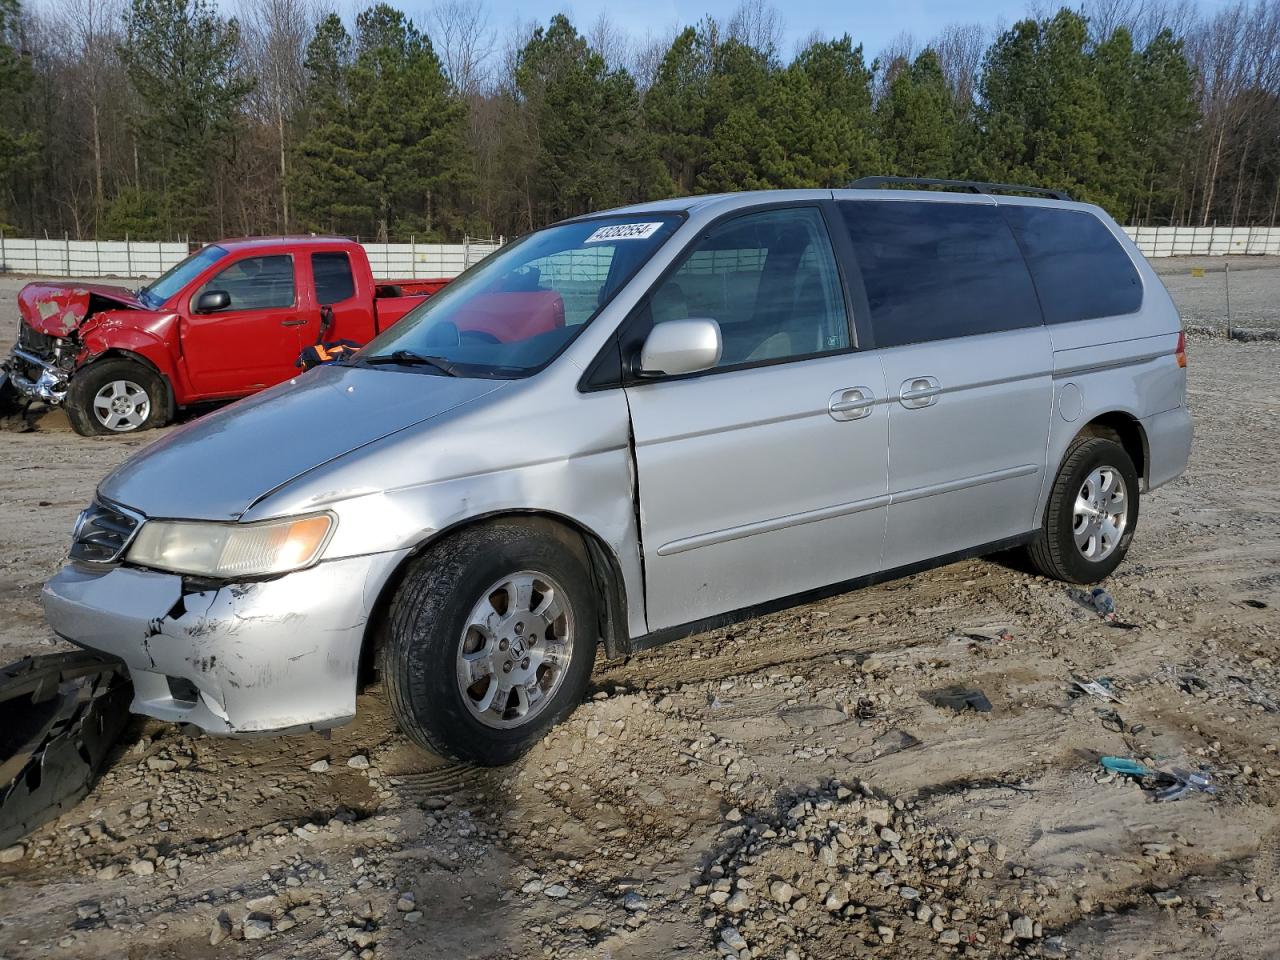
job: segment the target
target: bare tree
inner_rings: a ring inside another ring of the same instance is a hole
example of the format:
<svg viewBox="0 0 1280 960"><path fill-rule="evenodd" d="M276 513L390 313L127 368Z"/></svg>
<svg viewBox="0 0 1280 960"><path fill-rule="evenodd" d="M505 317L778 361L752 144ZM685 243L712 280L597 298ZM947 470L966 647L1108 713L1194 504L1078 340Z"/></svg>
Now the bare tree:
<svg viewBox="0 0 1280 960"><path fill-rule="evenodd" d="M978 75L984 54L990 40L987 30L979 24L948 24L937 36L930 45L938 55L940 65L957 106L967 108L973 101Z"/></svg>
<svg viewBox="0 0 1280 960"><path fill-rule="evenodd" d="M785 30L784 21L776 8L764 0L743 0L728 21L726 32L728 37L753 48L772 58L780 51Z"/></svg>
<svg viewBox="0 0 1280 960"><path fill-rule="evenodd" d="M883 48L874 61L875 77L873 95L877 102L887 93L899 71L910 64L918 52L918 45L910 32L904 31L898 34Z"/></svg>
<svg viewBox="0 0 1280 960"><path fill-rule="evenodd" d="M626 69L632 59L632 49L633 43L631 37L613 21L606 10L602 10L585 36L590 47L603 57L610 70Z"/></svg>
<svg viewBox="0 0 1280 960"><path fill-rule="evenodd" d="M278 163L280 210L280 228L287 233L290 228L290 216L288 186L289 125L303 105L306 81L304 64L306 48L320 13L312 0L241 0L239 13L246 58L259 79L250 106L258 112L260 122L275 128Z"/></svg>
<svg viewBox="0 0 1280 960"><path fill-rule="evenodd" d="M105 115L110 111L113 98L118 99L122 85L121 70L116 51L120 36L118 28L121 9L116 0L60 0L51 10L51 35L61 39L61 57L66 66L70 86L79 101L77 105L88 112L88 141L93 167L93 220L95 232L102 218L105 198L104 129ZM77 214L76 231L80 235L81 228Z"/></svg>
<svg viewBox="0 0 1280 960"><path fill-rule="evenodd" d="M679 25L674 23L665 29L656 33L651 30L647 31L643 38L632 44L630 61L628 67L641 91L647 91L653 84L664 59L680 31Z"/></svg>
<svg viewBox="0 0 1280 960"><path fill-rule="evenodd" d="M486 87L491 77L493 56L496 48L496 39L483 4L477 0L443 0L433 7L430 13L427 32L451 82L464 97L470 97Z"/></svg>

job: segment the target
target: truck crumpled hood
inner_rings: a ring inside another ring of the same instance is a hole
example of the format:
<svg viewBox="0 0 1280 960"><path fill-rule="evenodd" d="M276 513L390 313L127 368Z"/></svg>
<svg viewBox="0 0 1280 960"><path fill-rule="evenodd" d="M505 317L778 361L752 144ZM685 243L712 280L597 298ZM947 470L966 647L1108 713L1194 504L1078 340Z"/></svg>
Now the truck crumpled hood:
<svg viewBox="0 0 1280 960"><path fill-rule="evenodd" d="M255 502L299 476L345 454L501 388L505 381L447 377L426 373L332 365L322 367L208 415L173 431L116 469L99 485L99 495L153 517L222 520L239 519Z"/></svg>
<svg viewBox="0 0 1280 960"><path fill-rule="evenodd" d="M36 282L25 285L18 295L19 312L26 324L38 332L55 337L65 337L80 325L86 317L103 310L124 309L146 309L133 292L123 287L101 284Z"/></svg>

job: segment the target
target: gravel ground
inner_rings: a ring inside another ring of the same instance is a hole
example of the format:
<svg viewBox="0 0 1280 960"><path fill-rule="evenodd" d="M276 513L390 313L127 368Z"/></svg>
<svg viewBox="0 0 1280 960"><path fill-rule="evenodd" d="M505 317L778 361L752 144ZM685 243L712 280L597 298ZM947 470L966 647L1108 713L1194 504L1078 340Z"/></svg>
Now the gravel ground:
<svg viewBox="0 0 1280 960"><path fill-rule="evenodd" d="M377 685L361 695L357 721L324 736L235 740L191 736L151 720L132 723L93 792L73 810L0 856L0 957L554 958L1064 956L1090 958L1274 957L1280 929L1273 893L1280 885L1280 623L1280 518L1274 493L1280 448L1280 345L1191 338L1190 393L1198 431L1189 473L1147 499L1132 553L1108 584L1127 631L1101 621L1080 591L1026 574L1012 558L967 562L683 640L624 662L597 663L589 700L517 765L490 771L445 764L421 753L396 731ZM38 585L59 566L72 520L102 474L153 438L82 440L50 415L31 433L0 433L0 657L53 648L38 607ZM1219 791L1160 804L1139 783L1103 773L1097 756L1114 753L1209 772ZM983 689L993 710L959 713L933 703L935 692L957 685ZM1072 693L1072 678L1108 678L1121 704Z"/></svg>
<svg viewBox="0 0 1280 960"><path fill-rule="evenodd" d="M1270 337L1280 333L1280 257L1247 256L1215 257L1196 257L1159 258L1150 261L1173 297L1187 325L1192 327L1203 326L1218 332L1226 331L1229 299L1232 328L1248 331L1265 331Z"/></svg>

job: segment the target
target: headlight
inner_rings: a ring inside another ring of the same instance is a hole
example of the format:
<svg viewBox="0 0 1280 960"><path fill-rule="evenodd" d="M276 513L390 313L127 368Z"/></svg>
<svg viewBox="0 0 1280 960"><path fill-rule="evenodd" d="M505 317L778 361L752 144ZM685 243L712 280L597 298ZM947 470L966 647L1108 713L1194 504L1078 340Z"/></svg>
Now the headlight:
<svg viewBox="0 0 1280 960"><path fill-rule="evenodd" d="M306 567L317 559L336 522L330 513L304 517L244 524L182 521L148 521L144 523L126 554L129 562L158 569L218 579L230 579L280 574Z"/></svg>

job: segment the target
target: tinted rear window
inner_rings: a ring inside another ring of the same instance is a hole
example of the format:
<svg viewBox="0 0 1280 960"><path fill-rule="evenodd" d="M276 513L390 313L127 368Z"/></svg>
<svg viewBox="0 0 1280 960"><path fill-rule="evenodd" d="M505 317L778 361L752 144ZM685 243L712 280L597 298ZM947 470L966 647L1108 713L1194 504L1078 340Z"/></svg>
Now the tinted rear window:
<svg viewBox="0 0 1280 960"><path fill-rule="evenodd" d="M317 298L321 305L330 305L346 300L355 294L354 279L348 255L343 252L316 253L311 257Z"/></svg>
<svg viewBox="0 0 1280 960"><path fill-rule="evenodd" d="M1024 251L1039 295L1046 322L1053 324L1132 313L1140 308L1142 301L1142 284L1132 261L1109 229L1095 216L1087 212L1036 206L1008 205L1001 208Z"/></svg>
<svg viewBox="0 0 1280 960"><path fill-rule="evenodd" d="M1008 227L994 204L894 200L842 202L841 206L866 292L877 346L888 347L1037 326L1041 323L1040 311L1024 259Z"/></svg>

